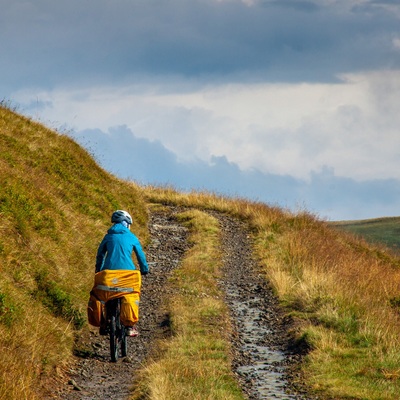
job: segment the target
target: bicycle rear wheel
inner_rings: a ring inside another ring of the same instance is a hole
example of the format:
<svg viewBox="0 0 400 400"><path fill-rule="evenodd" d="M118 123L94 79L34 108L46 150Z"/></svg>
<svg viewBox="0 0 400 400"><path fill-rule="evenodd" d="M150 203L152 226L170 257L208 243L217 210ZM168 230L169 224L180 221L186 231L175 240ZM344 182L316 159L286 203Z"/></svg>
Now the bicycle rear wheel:
<svg viewBox="0 0 400 400"><path fill-rule="evenodd" d="M118 339L118 343L121 357L125 357L127 354L127 338L126 334L125 327L122 323L120 318L121 306L121 299L118 299L117 315L117 319L116 321L117 325Z"/></svg>
<svg viewBox="0 0 400 400"><path fill-rule="evenodd" d="M117 324L116 315L111 315L110 322L110 351L111 361L115 363L118 359L118 335Z"/></svg>
<svg viewBox="0 0 400 400"><path fill-rule="evenodd" d="M118 361L119 355L124 358L127 354L127 339L126 335L125 328L121 322L120 315L121 299L116 299L106 304L108 305L107 311L109 316L110 330L110 351L111 361L114 362Z"/></svg>
<svg viewBox="0 0 400 400"><path fill-rule="evenodd" d="M121 326L121 339L120 343L121 353L121 357L126 357L127 355L127 338L124 326Z"/></svg>
<svg viewBox="0 0 400 400"><path fill-rule="evenodd" d="M120 331L118 327L120 323L119 318L119 303L118 299L114 299L109 301L106 305L107 309L107 315L109 323L110 337L109 335L110 343L110 354L112 363L118 360L119 351L118 346L119 348L119 339Z"/></svg>

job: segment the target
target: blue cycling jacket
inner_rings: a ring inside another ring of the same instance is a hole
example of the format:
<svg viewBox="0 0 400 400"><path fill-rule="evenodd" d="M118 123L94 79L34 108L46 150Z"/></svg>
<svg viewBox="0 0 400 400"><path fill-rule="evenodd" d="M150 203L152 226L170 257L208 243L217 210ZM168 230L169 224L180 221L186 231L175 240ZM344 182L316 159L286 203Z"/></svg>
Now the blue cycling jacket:
<svg viewBox="0 0 400 400"><path fill-rule="evenodd" d="M99 246L96 259L96 272L106 269L114 269L135 270L136 268L132 259L132 252L135 252L139 265L141 273L147 273L149 269L146 258L141 245L137 237L127 228L120 223L117 223L110 228Z"/></svg>

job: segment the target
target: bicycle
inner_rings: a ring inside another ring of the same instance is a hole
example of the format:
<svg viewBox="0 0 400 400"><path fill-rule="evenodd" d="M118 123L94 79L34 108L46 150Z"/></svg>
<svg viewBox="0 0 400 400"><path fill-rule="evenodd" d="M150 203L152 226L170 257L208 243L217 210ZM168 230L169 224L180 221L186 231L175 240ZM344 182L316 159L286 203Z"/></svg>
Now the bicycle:
<svg viewBox="0 0 400 400"><path fill-rule="evenodd" d="M127 336L137 336L132 332L128 333L126 329L131 328L138 320L138 307L140 294L141 280L141 273L137 270L105 270L96 273L94 286L90 294L90 298L88 308L88 315L89 323L100 328L99 335L109 335L111 361L116 362L119 357L126 357L127 353ZM130 325L123 325L127 323Z"/></svg>
<svg viewBox="0 0 400 400"><path fill-rule="evenodd" d="M127 353L127 338L125 328L120 319L121 302L121 298L116 298L110 300L106 302L105 307L106 328L109 332L111 362L117 362L119 357L126 357Z"/></svg>

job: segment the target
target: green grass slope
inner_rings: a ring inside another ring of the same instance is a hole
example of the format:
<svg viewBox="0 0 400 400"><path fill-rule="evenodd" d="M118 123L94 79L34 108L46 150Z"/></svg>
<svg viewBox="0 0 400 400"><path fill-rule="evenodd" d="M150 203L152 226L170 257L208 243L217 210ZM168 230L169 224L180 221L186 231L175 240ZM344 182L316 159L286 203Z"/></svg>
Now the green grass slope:
<svg viewBox="0 0 400 400"><path fill-rule="evenodd" d="M148 216L138 188L134 185L117 179L100 168L89 154L68 137L50 130L12 111L3 104L0 108L0 346L0 399L41 398L37 383L38 379L53 375L55 369L67 364L73 350L74 337L86 322L86 304L93 277L95 256L98 244L109 225L111 211L120 208L129 210L134 216L135 231L144 243L147 239L146 221Z"/></svg>
<svg viewBox="0 0 400 400"><path fill-rule="evenodd" d="M400 217L388 217L384 218L381 218L362 220L333 222L333 226L356 235L356 236L360 237L373 244L382 244L386 246L397 254L400 254Z"/></svg>

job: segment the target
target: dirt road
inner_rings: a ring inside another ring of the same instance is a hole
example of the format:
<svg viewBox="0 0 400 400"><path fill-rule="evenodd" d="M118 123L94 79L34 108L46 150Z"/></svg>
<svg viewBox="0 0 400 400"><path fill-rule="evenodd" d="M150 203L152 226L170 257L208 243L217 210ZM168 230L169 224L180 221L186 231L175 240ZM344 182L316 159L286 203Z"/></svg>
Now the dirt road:
<svg viewBox="0 0 400 400"><path fill-rule="evenodd" d="M294 387L293 382L297 380L294 367L298 361L298 355L290 351L287 324L270 289L258 269L251 253L251 245L245 225L229 217L213 213L220 221L223 234L224 272L220 284L226 295L226 301L230 308L235 329L235 334L232 338L234 353L233 367L245 395L250 399L313 399L304 393L300 386ZM151 350L153 340L170 335L168 316L165 307L165 293L168 293L167 280L170 273L178 264L188 247L187 230L176 222L174 214L177 210L172 209L168 212L153 214L149 222L151 237L151 244L146 250L148 260L151 264L151 273L143 279L140 309L141 314L138 326L140 336L136 338L129 338L128 357L116 363L110 363L108 342L107 338L98 335L97 330L93 329L79 341L75 367L70 370L69 381L50 397L67 400L128 399L135 373Z"/></svg>

